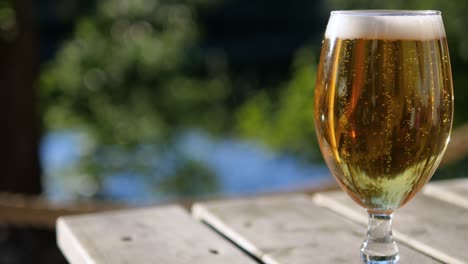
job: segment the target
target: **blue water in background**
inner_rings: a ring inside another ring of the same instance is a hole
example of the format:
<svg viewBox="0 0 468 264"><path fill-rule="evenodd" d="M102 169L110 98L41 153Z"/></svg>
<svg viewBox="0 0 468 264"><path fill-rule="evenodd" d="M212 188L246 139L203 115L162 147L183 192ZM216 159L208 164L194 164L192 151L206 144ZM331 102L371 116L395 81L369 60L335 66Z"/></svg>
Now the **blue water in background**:
<svg viewBox="0 0 468 264"><path fill-rule="evenodd" d="M177 141L177 149L185 156L202 163L213 171L216 176L219 185L215 193L209 193L204 196L238 196L271 192L302 190L331 184L335 181L330 177L327 168L322 164L316 165L304 162L290 155L274 153L251 141L235 139L214 139L201 132L191 131L180 136ZM45 192L49 199L60 201L74 200L78 192L81 196L91 196L99 190L100 196L106 199L131 203L142 204L166 201L177 199L176 194L161 193L153 186L148 183L144 176L134 172L124 171L115 171L103 178L99 187L89 181L90 177L76 171L73 175L64 175L68 168L73 168L87 150L87 138L85 134L74 131L61 131L47 134L42 140L41 149L41 160L45 176L44 180Z"/></svg>

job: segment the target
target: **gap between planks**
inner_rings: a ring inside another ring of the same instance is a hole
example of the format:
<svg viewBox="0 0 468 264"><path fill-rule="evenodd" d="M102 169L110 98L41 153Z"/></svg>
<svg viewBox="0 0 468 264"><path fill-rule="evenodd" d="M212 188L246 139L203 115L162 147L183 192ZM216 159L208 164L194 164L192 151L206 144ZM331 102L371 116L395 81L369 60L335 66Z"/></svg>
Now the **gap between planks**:
<svg viewBox="0 0 468 264"><path fill-rule="evenodd" d="M57 225L57 241L60 248L70 263L104 264L145 263L175 263L179 264L200 263L206 264L225 263L259 264L254 260L232 244L231 242L220 236L206 226L192 218L187 211L178 206L166 206L119 211L76 216L70 216L59 218Z"/></svg>
<svg viewBox="0 0 468 264"><path fill-rule="evenodd" d="M311 196L314 203L322 207L327 208L340 215L362 225L367 226L368 219L366 214L360 213L346 205L341 203L337 200L325 194L318 193ZM468 263L453 257L441 251L415 239L414 239L407 235L394 229L392 232L395 239L399 242L406 245L411 248L426 255L430 256L444 263L453 264L464 264Z"/></svg>
<svg viewBox="0 0 468 264"><path fill-rule="evenodd" d="M341 217L328 208L316 205L308 195L289 195L264 198L243 199L195 204L192 208L192 216L206 223L249 253L265 263L272 264L297 263L309 263L310 259L318 263L349 263L350 258L359 261L359 253L345 245L355 245L358 251L362 233L366 230L362 225ZM402 253L407 258L417 262L411 263L435 263L435 259L429 256L402 246ZM337 247L342 249L336 254L332 253ZM347 247L345 251L341 246Z"/></svg>
<svg viewBox="0 0 468 264"><path fill-rule="evenodd" d="M219 218L214 215L201 204L194 204L191 210L192 216L196 219L213 228L217 232L221 234L237 246L241 247L245 251L262 261L264 255L261 250L248 240L239 234L229 226L224 224ZM232 238L236 238L236 242L232 241ZM222 233L219 231L222 230Z"/></svg>

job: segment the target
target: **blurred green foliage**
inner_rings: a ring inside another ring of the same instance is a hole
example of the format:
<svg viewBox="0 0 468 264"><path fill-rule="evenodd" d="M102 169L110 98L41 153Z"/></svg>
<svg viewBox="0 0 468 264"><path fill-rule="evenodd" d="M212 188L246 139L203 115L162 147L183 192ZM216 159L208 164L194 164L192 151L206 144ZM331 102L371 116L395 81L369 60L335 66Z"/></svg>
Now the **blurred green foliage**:
<svg viewBox="0 0 468 264"><path fill-rule="evenodd" d="M151 158L172 150L174 138L189 128L201 128L216 133L223 129L228 121L225 101L231 91L225 75L219 70L214 74L201 74L193 70L194 64L199 63L193 51L198 39L198 29L195 23L195 15L189 2L138 0L133 1L117 0L97 1L95 13L77 20L76 30L68 41L64 43L54 59L45 68L40 78L41 98L41 110L46 131L70 129L84 132L88 135L86 152L81 158L79 167L62 173L75 176L86 173L98 186L103 177L117 171L132 171L158 178L165 173L157 169L164 160ZM178 182L191 172L203 178L214 178L211 172L202 165L180 156L176 160L174 181ZM191 186L179 187L170 181L164 184L166 189L171 188L182 195L191 192L187 190ZM156 147L150 153L141 151L144 144ZM214 180L206 180L208 189L215 187ZM195 186L192 190L207 190Z"/></svg>
<svg viewBox="0 0 468 264"><path fill-rule="evenodd" d="M218 132L224 125L226 112L224 101L230 92L230 87L222 74L201 77L190 72L194 59L190 52L197 40L197 31L191 7L187 4L174 4L142 0L135 1L113 0L106 0L97 2L96 14L78 20L74 35L63 46L41 76L41 99L44 121L47 129L78 127L92 134L102 144L118 144L132 146L146 142L159 143L165 142L170 137L186 127L200 127Z"/></svg>
<svg viewBox="0 0 468 264"><path fill-rule="evenodd" d="M316 71L314 55L311 49L303 49L298 52L296 57L292 79L279 87L277 94L269 95L265 89L261 91L247 101L238 111L236 115L237 119L237 125L236 130L240 136L254 139L275 150L290 153L306 159L315 160L320 157L314 129L313 97Z"/></svg>
<svg viewBox="0 0 468 264"><path fill-rule="evenodd" d="M256 140L275 151L285 152L310 161L321 159L315 137L313 122L313 97L319 42L297 53L290 80L270 87L240 87L239 76L230 76L221 65L212 64L204 65L206 61L217 62L216 58L201 58L195 47L201 38L194 5L214 6L207 1L97 0L95 12L78 20L75 31L42 73L40 82L43 122L47 131L63 129L73 129L83 131L88 135L86 151L81 160L80 167L63 173L70 175L85 174L98 185L104 177L118 171L136 171L142 175L149 175L148 184L158 186L160 192L175 192L182 196L190 196L216 190L219 185L214 174L203 164L185 157L173 149L178 135L192 129L201 129L217 135L234 136ZM468 33L465 29L468 19L464 12L468 7L468 2L457 0L452 1L418 0L383 1L367 0L330 0L325 3L325 12L338 9L442 9L451 55L456 99L455 124L460 124L468 121L468 96L462 87L468 83L468 78L464 70L468 65ZM174 168L171 172L158 169L168 162L164 157L168 152L175 156L171 163ZM242 102L231 103L235 92L242 91Z"/></svg>
<svg viewBox="0 0 468 264"><path fill-rule="evenodd" d="M189 159L181 166L179 166L177 171L172 175L153 185L157 187L155 191L164 192L169 197L174 196L175 193L180 197L194 197L201 194L208 194L213 192L218 189L220 183L218 182L216 177L213 176L211 171L199 162Z"/></svg>

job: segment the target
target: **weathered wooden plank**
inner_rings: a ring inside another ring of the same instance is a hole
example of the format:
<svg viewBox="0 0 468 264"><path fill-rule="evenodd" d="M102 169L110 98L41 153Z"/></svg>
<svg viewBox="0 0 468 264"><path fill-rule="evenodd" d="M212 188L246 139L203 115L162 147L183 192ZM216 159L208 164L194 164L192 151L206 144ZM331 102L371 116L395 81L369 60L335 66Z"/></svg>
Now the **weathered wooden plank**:
<svg viewBox="0 0 468 264"><path fill-rule="evenodd" d="M59 218L57 224L57 239L59 247L70 262L78 264L89 263L98 264L149 263L182 264L205 263L209 264L230 263L239 263L252 264L256 262L225 239L194 219L184 210L177 206L171 206L157 208L139 209Z"/></svg>
<svg viewBox="0 0 468 264"><path fill-rule="evenodd" d="M195 204L192 209L193 216L204 221L246 250L267 264L278 264L343 263L361 263L359 255L359 248L364 238L365 232L365 227L357 224L313 203L309 196L303 195L290 195L286 196L275 196L259 198L212 202ZM401 253L405 263L441 263L433 259L402 246Z"/></svg>
<svg viewBox="0 0 468 264"><path fill-rule="evenodd" d="M468 209L468 179L456 179L452 180L449 180L432 182L426 186L422 191L427 195L446 202Z"/></svg>
<svg viewBox="0 0 468 264"><path fill-rule="evenodd" d="M394 222L394 237L402 244L404 244L433 257L445 263L468 263L468 239L468 210L447 203L420 193L415 198L402 208L395 213ZM321 206L327 207L344 216L354 221L363 225L367 225L367 215L366 211L354 202L346 195L342 192L319 193L314 197L314 201Z"/></svg>

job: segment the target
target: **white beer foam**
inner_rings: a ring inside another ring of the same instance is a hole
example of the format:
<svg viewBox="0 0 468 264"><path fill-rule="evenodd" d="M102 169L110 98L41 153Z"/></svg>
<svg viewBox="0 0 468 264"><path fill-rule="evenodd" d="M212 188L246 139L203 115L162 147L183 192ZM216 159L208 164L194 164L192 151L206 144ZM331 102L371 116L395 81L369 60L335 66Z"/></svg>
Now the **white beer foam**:
<svg viewBox="0 0 468 264"><path fill-rule="evenodd" d="M334 38L349 39L365 38L366 39L396 39L419 40L426 40L439 39L445 37L445 32L441 16L440 14L412 15L397 14L390 15L384 12L380 13L365 12L361 13L338 12L334 14L332 13L330 17L325 35L325 37L330 39Z"/></svg>

